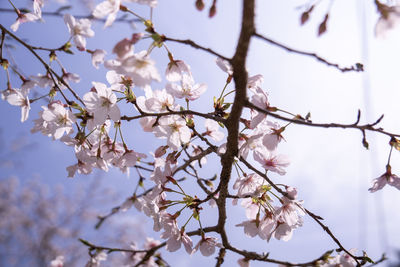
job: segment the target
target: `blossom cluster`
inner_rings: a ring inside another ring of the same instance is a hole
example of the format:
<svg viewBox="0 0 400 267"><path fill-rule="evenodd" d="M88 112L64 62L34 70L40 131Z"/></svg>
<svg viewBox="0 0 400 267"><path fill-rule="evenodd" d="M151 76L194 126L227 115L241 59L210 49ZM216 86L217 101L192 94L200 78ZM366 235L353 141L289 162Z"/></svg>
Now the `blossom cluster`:
<svg viewBox="0 0 400 267"><path fill-rule="evenodd" d="M145 26L145 30L117 42L113 49L111 58L106 58L107 54L104 49L88 49L87 39L95 36L90 19L78 19L66 13L64 21L74 46L79 52L91 54L93 68L103 66L108 70L105 78L108 84L94 80L81 99L71 87L70 82L79 83L79 75L68 72L59 62L63 74L59 76L46 64L46 73L27 78L19 75L22 82L20 88L13 88L9 79L7 89L1 92L1 97L10 104L21 108L21 122L28 120L32 103L45 98L48 102L42 106L31 132L39 132L72 148L76 157L74 164L67 167L68 177L74 177L76 173L89 174L96 168L107 172L113 166L128 174L131 168L142 167L145 158L152 156L154 161L146 162L151 167L147 181L153 186L138 197L136 192L119 207L123 212L134 206L153 221L153 230L160 233L160 238L165 240L165 249L173 253L182 247L190 255L199 250L203 256L212 256L218 248L224 247L217 238L210 235L202 228L201 219L206 202L215 208L220 192L214 189L211 182L187 171L190 167L195 170L196 162L202 168L207 162L207 155L212 153L223 158L229 149L225 132L226 120L229 116L231 104L227 100L233 91L225 93L233 78L233 68L229 61L217 57L216 64L227 76L226 83L219 97L214 98L213 111L206 113L194 112L189 107L207 91L207 84L197 82L189 64L176 58L164 43L164 37L156 32L151 21L138 16ZM273 239L287 241L292 238L294 230L302 226L305 213L302 201L297 199L297 189L282 183L274 184L271 179L279 179L288 172L289 158L278 151L279 145L285 140L284 133L291 123L283 125L271 119L267 114L279 110L270 103L268 93L262 88L264 80L262 74L248 76L246 88L251 93L247 101L251 107L241 114L234 165L237 175L233 188L237 194L230 196L235 206L239 201L247 219L235 225L243 228L245 235L269 241ZM125 142L123 124L136 120L143 131L154 135L163 144L154 151L148 153L138 152ZM106 18L105 27L111 26L116 19L118 12L131 12L122 0L106 0L96 6L92 14L94 18ZM186 192L178 174L182 170L196 178L206 196L202 199ZM375 192L388 184L400 189L400 178L391 173L390 164L386 173L374 180L370 191ZM44 4L41 0L34 0L34 13L17 13L18 19L11 27L15 32L22 22L41 19L41 9ZM151 51L156 48L165 48L169 62L165 68L164 76L160 74L157 64L151 57ZM354 266L353 258L348 253L331 259L321 265L331 266L339 264L343 266ZM108 257L104 251L97 249L86 266L98 266ZM130 265L139 263L146 256L146 252L135 252L128 255ZM32 100L31 92L35 87L49 89L48 93ZM151 44L147 50L135 51L136 43L151 40ZM160 245L159 241L148 238L144 247L148 251ZM158 0L129 0L137 3L155 7ZM200 230L191 232L186 231L191 220L198 222ZM63 266L64 259L60 256L51 261L51 266ZM122 101L127 104L134 116L123 115ZM157 257L147 258L146 266L157 266ZM69 53L72 45L69 41L59 50ZM248 258L239 259L239 266L248 266ZM166 81L164 88L156 88L155 83ZM250 168L243 170L250 160L257 162ZM197 245L193 245L193 235L200 236ZM75 97L73 102L65 96L71 94ZM138 250L137 245L132 243L131 250Z"/></svg>

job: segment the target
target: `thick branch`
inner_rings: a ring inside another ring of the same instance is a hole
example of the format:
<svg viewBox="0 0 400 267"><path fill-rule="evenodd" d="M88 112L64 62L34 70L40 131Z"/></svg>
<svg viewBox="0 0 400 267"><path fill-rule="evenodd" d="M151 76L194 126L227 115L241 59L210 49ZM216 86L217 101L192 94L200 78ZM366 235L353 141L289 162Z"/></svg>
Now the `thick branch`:
<svg viewBox="0 0 400 267"><path fill-rule="evenodd" d="M225 247L229 246L228 238L225 232L226 212L226 198L228 194L228 184L231 177L232 164L238 153L238 144L239 122L243 107L244 107L246 98L247 82L246 59L251 38L254 32L254 13L255 5L254 0L243 0L242 21L241 31L235 54L231 61L233 69L233 76L235 83L235 96L231 112L225 124L228 131L227 144L227 148L226 153L221 157L222 171L221 169L220 182L217 191L219 190L219 197L217 201L219 213L218 224L218 229L222 239L222 242Z"/></svg>

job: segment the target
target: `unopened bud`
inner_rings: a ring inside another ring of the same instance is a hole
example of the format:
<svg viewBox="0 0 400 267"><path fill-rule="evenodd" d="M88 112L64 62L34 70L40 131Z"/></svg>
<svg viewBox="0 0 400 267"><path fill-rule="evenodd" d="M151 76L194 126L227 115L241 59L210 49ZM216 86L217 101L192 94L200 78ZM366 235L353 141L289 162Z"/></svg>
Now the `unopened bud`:
<svg viewBox="0 0 400 267"><path fill-rule="evenodd" d="M135 33L134 35L133 33L131 40L132 44L136 44L139 40L141 40L144 35L143 33Z"/></svg>
<svg viewBox="0 0 400 267"><path fill-rule="evenodd" d="M175 185L177 185L177 181L171 176L166 176L167 180L174 184Z"/></svg>
<svg viewBox="0 0 400 267"><path fill-rule="evenodd" d="M126 6L122 5L120 5L120 10L126 12L128 11L128 8Z"/></svg>
<svg viewBox="0 0 400 267"><path fill-rule="evenodd" d="M162 156L166 153L166 148L167 150L168 146L160 146L160 147L156 149L155 153L155 157L158 158Z"/></svg>
<svg viewBox="0 0 400 267"><path fill-rule="evenodd" d="M214 3L209 10L209 18L210 18L214 17L217 11L216 6Z"/></svg>
<svg viewBox="0 0 400 267"><path fill-rule="evenodd" d="M205 5L204 4L203 0L196 0L196 1L195 5L198 10L201 11L203 10Z"/></svg>

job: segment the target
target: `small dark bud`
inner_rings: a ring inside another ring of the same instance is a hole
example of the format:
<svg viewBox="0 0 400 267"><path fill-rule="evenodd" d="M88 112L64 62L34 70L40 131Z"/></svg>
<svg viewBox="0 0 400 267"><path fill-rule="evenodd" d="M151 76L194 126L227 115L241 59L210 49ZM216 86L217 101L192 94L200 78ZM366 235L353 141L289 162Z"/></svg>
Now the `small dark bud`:
<svg viewBox="0 0 400 267"><path fill-rule="evenodd" d="M204 4L203 0L196 0L195 7L196 5L197 10L201 11L203 10L205 5Z"/></svg>
<svg viewBox="0 0 400 267"><path fill-rule="evenodd" d="M308 11L306 11L302 13L301 18L300 24L303 25L309 20L309 15Z"/></svg>
<svg viewBox="0 0 400 267"><path fill-rule="evenodd" d="M211 18L215 16L217 11L216 6L214 3L209 10L209 18Z"/></svg>
<svg viewBox="0 0 400 267"><path fill-rule="evenodd" d="M320 36L326 32L327 28L327 23L329 16L329 14L326 14L324 19L322 23L319 26L318 32L318 36Z"/></svg>

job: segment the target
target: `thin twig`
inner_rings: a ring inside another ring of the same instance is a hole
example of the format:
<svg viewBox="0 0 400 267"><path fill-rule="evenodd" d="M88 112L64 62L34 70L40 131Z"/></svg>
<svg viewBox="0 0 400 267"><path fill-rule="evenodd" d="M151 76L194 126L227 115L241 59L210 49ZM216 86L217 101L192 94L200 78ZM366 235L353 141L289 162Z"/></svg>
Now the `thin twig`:
<svg viewBox="0 0 400 267"><path fill-rule="evenodd" d="M362 72L363 70L363 66L361 63L357 63L350 67L342 67L340 66L336 63L332 63L316 54L316 53L307 52L291 48L283 44L277 42L269 38L257 33L254 33L254 36L269 43L278 47L286 50L286 51L306 56L308 56L312 57L321 62L329 66L334 67L342 72L350 72L348 71Z"/></svg>
<svg viewBox="0 0 400 267"><path fill-rule="evenodd" d="M164 38L163 36L164 41L168 41L175 42L188 45L194 48L202 50L214 55L228 61L230 61L230 59L220 54L209 48L204 47L200 45L189 39L177 39L164 36Z"/></svg>

